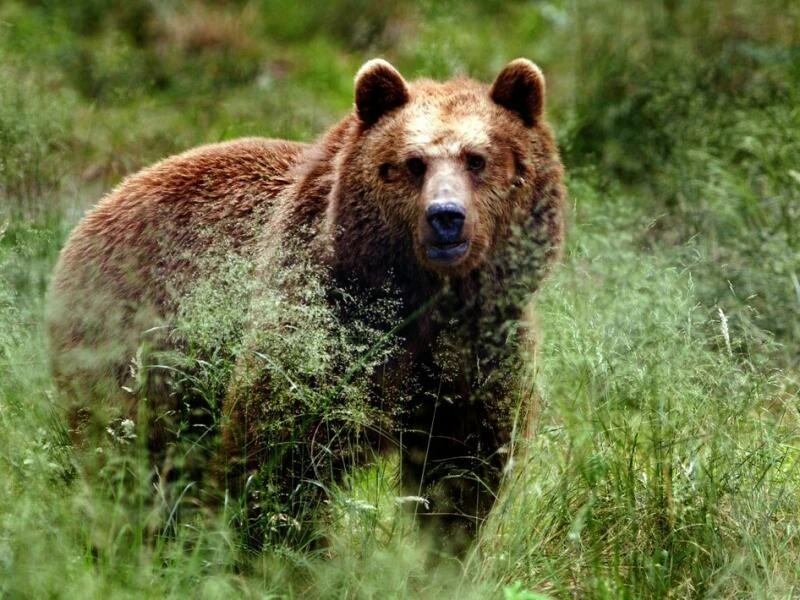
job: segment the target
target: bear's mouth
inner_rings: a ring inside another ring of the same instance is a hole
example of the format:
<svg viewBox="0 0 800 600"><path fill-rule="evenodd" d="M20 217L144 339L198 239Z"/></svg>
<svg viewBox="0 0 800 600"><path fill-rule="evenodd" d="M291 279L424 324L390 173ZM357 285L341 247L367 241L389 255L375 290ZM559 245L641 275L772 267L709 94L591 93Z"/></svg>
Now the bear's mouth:
<svg viewBox="0 0 800 600"><path fill-rule="evenodd" d="M470 245L469 240L464 240L451 243L435 244L428 244L426 254L429 260L440 262L453 262L465 255Z"/></svg>

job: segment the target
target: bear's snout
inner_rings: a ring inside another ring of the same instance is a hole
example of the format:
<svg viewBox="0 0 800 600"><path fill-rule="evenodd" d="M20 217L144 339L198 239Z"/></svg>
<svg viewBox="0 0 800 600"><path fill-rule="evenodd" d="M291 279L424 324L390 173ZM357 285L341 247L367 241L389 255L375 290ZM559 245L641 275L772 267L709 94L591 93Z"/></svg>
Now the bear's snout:
<svg viewBox="0 0 800 600"><path fill-rule="evenodd" d="M434 243L441 244L450 244L460 241L461 234L466 216L466 212L463 206L454 202L442 202L431 204L426 211L426 219L431 228L435 238Z"/></svg>
<svg viewBox="0 0 800 600"><path fill-rule="evenodd" d="M469 240L463 238L463 230L466 217L466 210L462 205L455 202L435 202L428 207L425 213L425 219L428 224L430 233L426 250L427 258L436 261L449 262L457 260L467 252L470 244Z"/></svg>

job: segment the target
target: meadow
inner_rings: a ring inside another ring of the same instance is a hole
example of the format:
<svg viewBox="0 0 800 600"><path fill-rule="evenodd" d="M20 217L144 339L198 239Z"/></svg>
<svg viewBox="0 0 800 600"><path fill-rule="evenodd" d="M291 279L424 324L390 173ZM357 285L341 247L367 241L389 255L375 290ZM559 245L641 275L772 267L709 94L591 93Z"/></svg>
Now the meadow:
<svg viewBox="0 0 800 600"><path fill-rule="evenodd" d="M641 0L589 0L380 3L340 0L317 5L289 0L205 1L3 0L0 14L0 597L504 598L790 598L800 595L800 4L791 0ZM243 548L229 511L181 513L173 496L153 487L141 460L128 465L139 486L91 483L74 470L74 453L50 375L42 322L46 288L60 248L82 214L127 174L168 155L199 144L254 135L311 141L352 107L352 77L366 58L387 57L407 78L465 75L488 82L510 58L525 56L540 64L548 81L548 110L567 168L569 230L564 257L535 297L540 342L530 381L542 403L524 454L468 557L430 559L428 545L396 508L390 461L354 473L335 495L328 549L268 545L258 553Z"/></svg>

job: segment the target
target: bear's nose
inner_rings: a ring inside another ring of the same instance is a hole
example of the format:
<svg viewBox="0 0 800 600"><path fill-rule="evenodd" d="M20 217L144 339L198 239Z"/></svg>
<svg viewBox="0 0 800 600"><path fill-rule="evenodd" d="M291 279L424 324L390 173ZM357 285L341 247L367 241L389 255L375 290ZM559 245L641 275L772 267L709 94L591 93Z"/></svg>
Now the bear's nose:
<svg viewBox="0 0 800 600"><path fill-rule="evenodd" d="M430 205L426 211L426 219L437 239L437 243L448 244L459 242L466 215L464 207L459 204L452 202L437 202Z"/></svg>

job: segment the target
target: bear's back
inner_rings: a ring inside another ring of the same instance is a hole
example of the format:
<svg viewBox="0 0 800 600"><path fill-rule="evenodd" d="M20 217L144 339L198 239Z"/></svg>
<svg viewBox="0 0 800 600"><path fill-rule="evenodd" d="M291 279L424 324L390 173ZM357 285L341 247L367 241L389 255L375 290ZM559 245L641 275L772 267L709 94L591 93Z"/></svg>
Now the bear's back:
<svg viewBox="0 0 800 600"><path fill-rule="evenodd" d="M293 179L293 167L307 148L307 144L253 137L203 146L166 159L125 179L117 188L91 209L72 233L61 254L51 284L48 304L47 325L57 381L81 376L120 379L120 373L109 373L109 365L119 365L124 354L129 357L136 351L129 340L141 341L143 332L163 324L173 309L173 300L202 275L203 256L229 253L248 254L273 212L276 200Z"/></svg>

